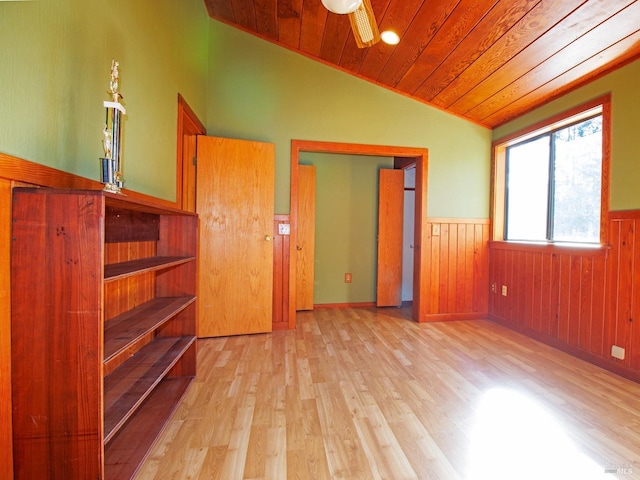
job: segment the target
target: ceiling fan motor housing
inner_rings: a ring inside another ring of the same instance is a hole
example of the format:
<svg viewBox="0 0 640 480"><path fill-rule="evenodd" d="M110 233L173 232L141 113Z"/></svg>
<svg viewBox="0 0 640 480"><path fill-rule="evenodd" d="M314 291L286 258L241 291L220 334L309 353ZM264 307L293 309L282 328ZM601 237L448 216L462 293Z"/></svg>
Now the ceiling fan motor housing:
<svg viewBox="0 0 640 480"><path fill-rule="evenodd" d="M330 11L337 14L347 14L353 12L361 6L363 0L321 0L323 5Z"/></svg>

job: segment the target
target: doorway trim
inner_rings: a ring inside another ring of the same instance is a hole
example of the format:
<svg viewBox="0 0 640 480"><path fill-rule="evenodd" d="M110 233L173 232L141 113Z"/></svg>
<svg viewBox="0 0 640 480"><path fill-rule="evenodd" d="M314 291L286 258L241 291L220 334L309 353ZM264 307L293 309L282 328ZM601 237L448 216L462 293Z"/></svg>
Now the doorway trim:
<svg viewBox="0 0 640 480"><path fill-rule="evenodd" d="M206 135L206 129L181 94L178 94L177 123L176 192L176 206L184 210L195 212L195 197L196 193L195 180L197 169L195 162L196 150L196 139L197 135Z"/></svg>
<svg viewBox="0 0 640 480"><path fill-rule="evenodd" d="M296 255L298 215L298 166L301 152L380 156L393 157L396 168L402 168L414 163L416 167L416 179L414 243L413 320L419 322L423 319L426 313L429 275L428 255L424 255L420 246L426 243L427 234L423 220L426 216L427 208L427 193L428 149L424 148L389 146L332 142L297 140L293 139L291 143L290 218L291 227L290 236L289 289L289 328L294 330L296 323L296 306L294 301L296 292Z"/></svg>

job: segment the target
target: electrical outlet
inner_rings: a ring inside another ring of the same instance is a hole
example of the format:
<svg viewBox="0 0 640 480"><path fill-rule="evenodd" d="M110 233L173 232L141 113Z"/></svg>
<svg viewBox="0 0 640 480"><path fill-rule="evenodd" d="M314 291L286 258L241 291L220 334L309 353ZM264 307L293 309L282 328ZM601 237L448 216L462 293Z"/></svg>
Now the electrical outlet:
<svg viewBox="0 0 640 480"><path fill-rule="evenodd" d="M625 356L625 350L623 347L615 346L617 345L612 345L611 350L611 356L620 360L624 360Z"/></svg>
<svg viewBox="0 0 640 480"><path fill-rule="evenodd" d="M432 224L432 236L439 236L440 234L440 225L438 224Z"/></svg>
<svg viewBox="0 0 640 480"><path fill-rule="evenodd" d="M506 285L502 285L502 291L501 289L502 296L507 296L507 287Z"/></svg>
<svg viewBox="0 0 640 480"><path fill-rule="evenodd" d="M344 279L345 283L352 283L352 274L350 273L345 273Z"/></svg>
<svg viewBox="0 0 640 480"><path fill-rule="evenodd" d="M491 285L491 291L492 293L496 293L497 291L497 286L495 282L492 282Z"/></svg>

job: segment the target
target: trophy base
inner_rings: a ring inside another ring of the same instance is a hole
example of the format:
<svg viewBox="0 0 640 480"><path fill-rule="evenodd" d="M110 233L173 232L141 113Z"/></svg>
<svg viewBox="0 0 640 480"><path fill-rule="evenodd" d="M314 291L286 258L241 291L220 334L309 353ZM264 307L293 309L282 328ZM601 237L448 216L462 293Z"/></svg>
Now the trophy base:
<svg viewBox="0 0 640 480"><path fill-rule="evenodd" d="M103 190L108 192L122 194L121 189L124 183L123 177L121 172L117 170L116 161L110 158L101 158L101 182L105 184L105 186Z"/></svg>
<svg viewBox="0 0 640 480"><path fill-rule="evenodd" d="M112 193L122 194L121 189L118 185L111 183L106 183L103 189L104 191Z"/></svg>

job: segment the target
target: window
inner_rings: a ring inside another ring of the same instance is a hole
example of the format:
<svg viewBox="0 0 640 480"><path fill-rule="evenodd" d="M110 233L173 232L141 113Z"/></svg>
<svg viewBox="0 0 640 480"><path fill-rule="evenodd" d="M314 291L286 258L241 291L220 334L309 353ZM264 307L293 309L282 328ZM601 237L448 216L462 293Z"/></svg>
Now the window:
<svg viewBox="0 0 640 480"><path fill-rule="evenodd" d="M606 128L608 111L608 96L605 103L602 99L568 115L557 117L546 124L539 125L495 145L495 163L493 183L494 195L494 218L503 224L494 228L494 238L515 241L559 243L563 242L593 244L603 243L603 213L608 211L608 184L603 184L608 178L608 138Z"/></svg>
<svg viewBox="0 0 640 480"><path fill-rule="evenodd" d="M600 235L600 208L602 165L602 115L591 118L507 147L506 240L560 241L598 243Z"/></svg>

